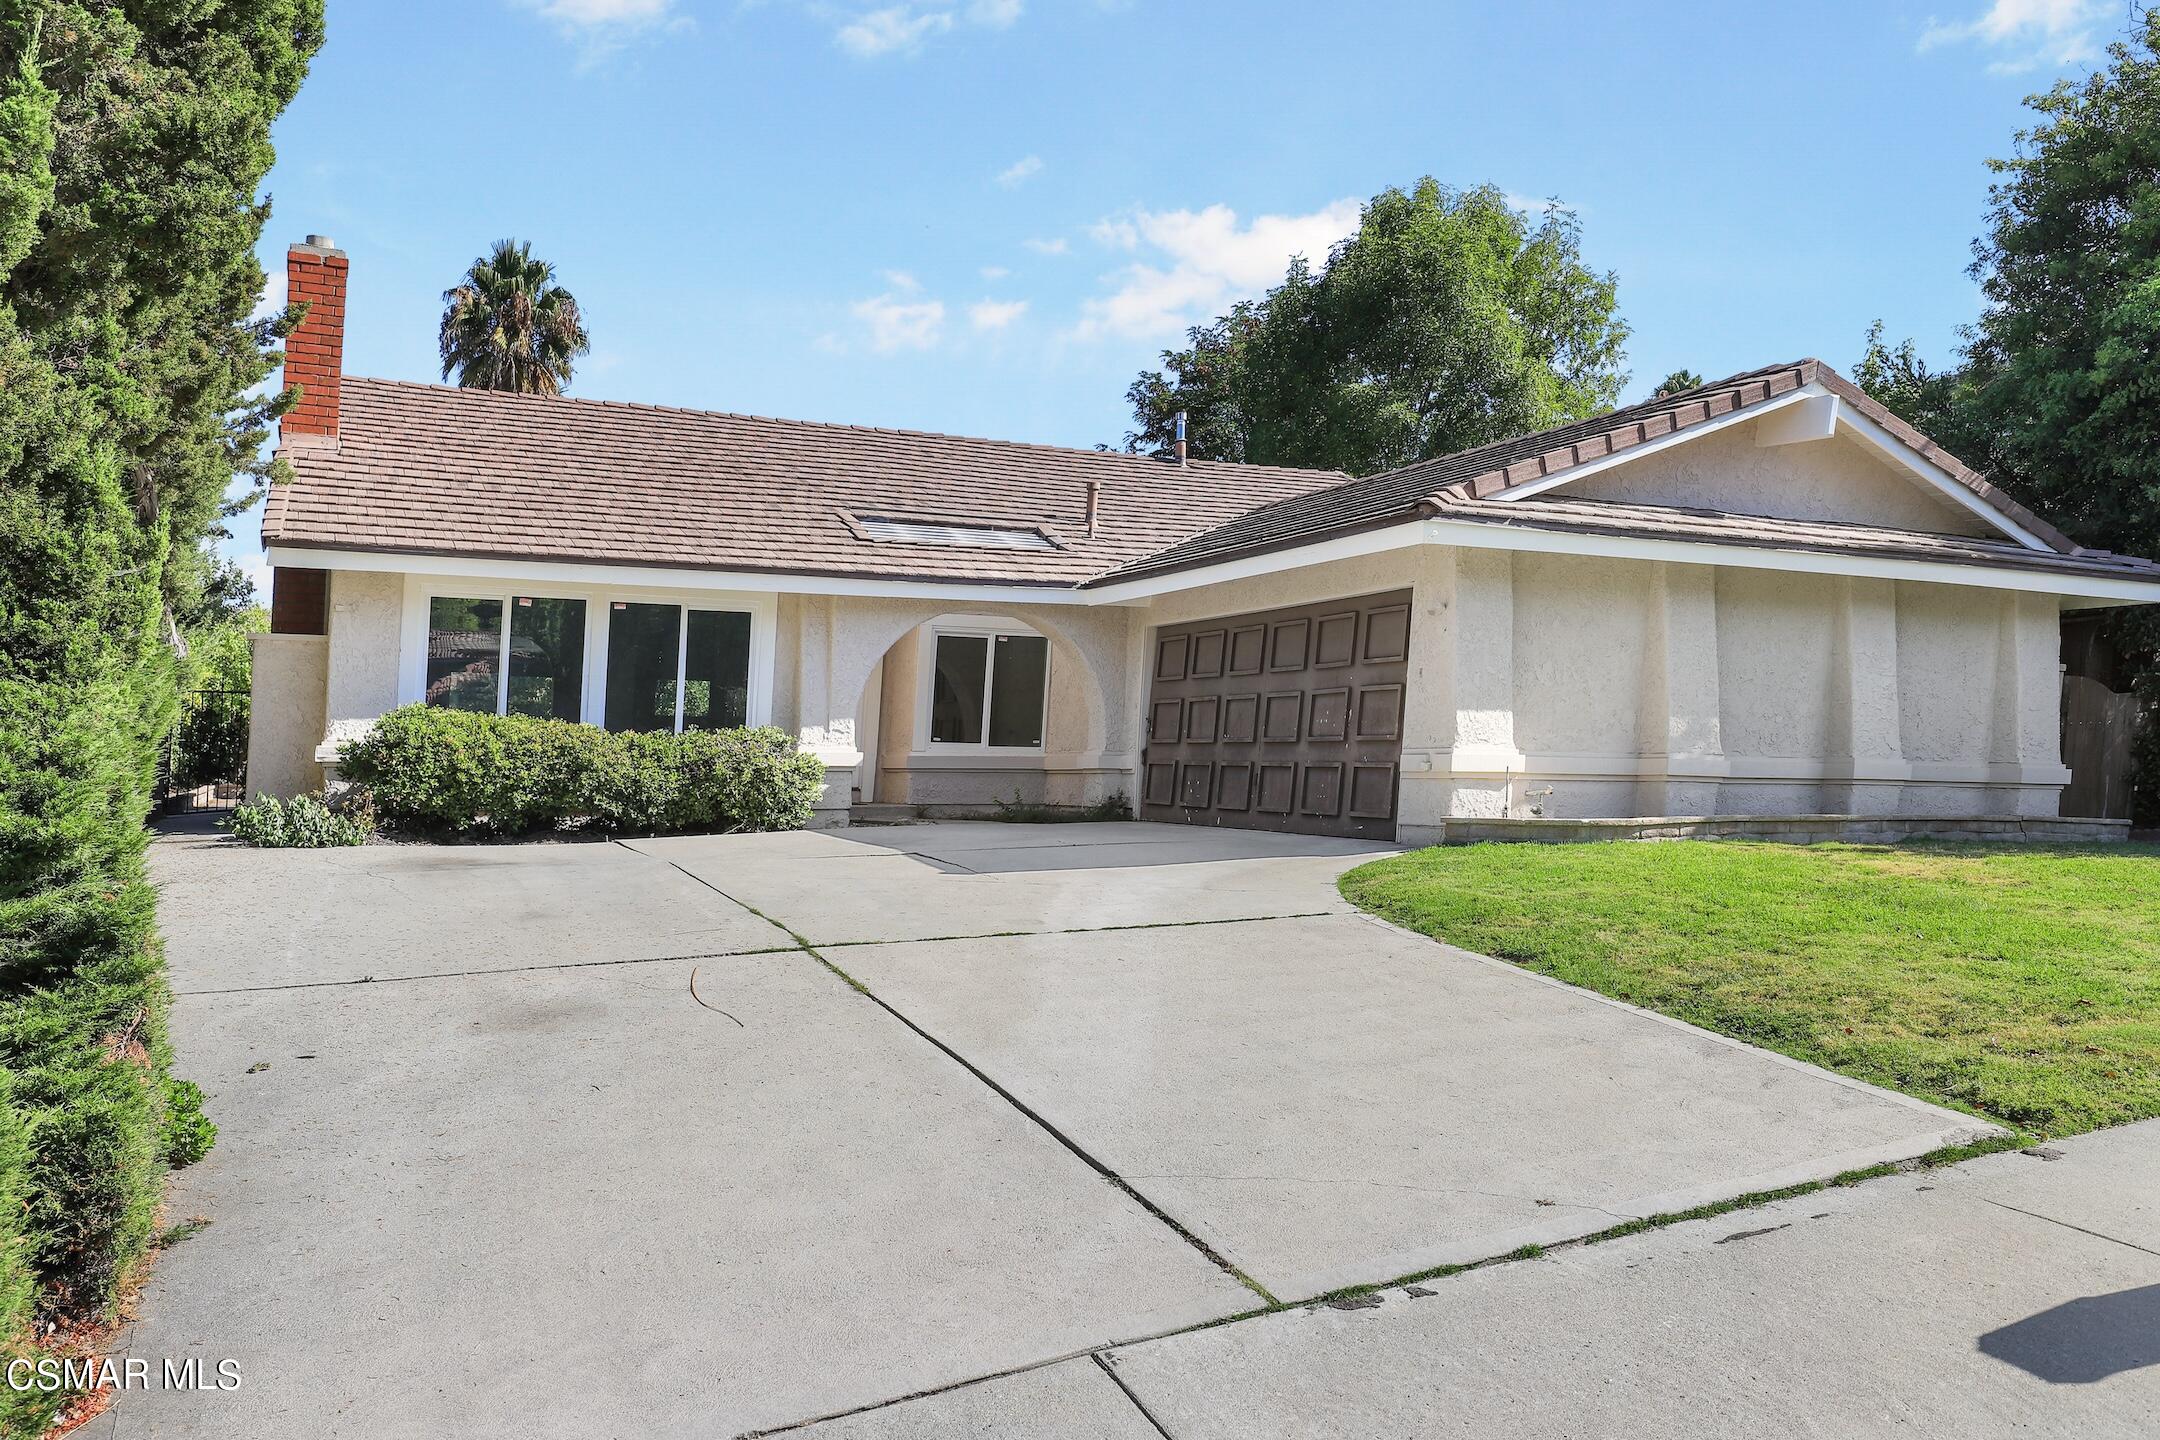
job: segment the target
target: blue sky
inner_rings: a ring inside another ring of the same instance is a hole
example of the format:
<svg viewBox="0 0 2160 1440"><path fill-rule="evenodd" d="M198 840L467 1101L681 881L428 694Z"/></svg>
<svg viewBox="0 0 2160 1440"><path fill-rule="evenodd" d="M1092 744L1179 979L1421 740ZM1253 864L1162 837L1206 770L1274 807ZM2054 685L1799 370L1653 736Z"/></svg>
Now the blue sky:
<svg viewBox="0 0 2160 1440"><path fill-rule="evenodd" d="M581 301L595 345L571 390L580 395L1091 446L1123 435L1125 384L1185 327L1274 282L1294 250L1318 257L1354 224L1358 200L1429 173L1456 187L1490 182L1531 204L1554 196L1580 214L1588 262L1616 272L1636 396L1677 366L1717 375L1810 353L1847 367L1874 317L1940 360L1980 303L1965 269L1987 197L1986 161L2029 119L2022 96L2091 66L2124 19L2117 0L1890 0L1798 6L1513 4L1122 0L330 0L329 41L277 131L263 263L281 285L286 242L328 232L352 257L346 367L353 373L433 381L441 291L497 236L529 239ZM228 549L258 555L251 516Z"/></svg>

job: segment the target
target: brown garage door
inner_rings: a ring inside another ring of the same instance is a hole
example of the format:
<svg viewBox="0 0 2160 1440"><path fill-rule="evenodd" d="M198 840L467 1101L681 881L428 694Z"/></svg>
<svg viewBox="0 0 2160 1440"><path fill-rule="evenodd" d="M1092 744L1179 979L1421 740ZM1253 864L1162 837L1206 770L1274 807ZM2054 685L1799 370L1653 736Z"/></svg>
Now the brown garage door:
<svg viewBox="0 0 2160 1440"><path fill-rule="evenodd" d="M1409 633L1410 595L1405 591L1160 629L1156 636L1140 810L1145 819L1382 839L1394 838Z"/></svg>

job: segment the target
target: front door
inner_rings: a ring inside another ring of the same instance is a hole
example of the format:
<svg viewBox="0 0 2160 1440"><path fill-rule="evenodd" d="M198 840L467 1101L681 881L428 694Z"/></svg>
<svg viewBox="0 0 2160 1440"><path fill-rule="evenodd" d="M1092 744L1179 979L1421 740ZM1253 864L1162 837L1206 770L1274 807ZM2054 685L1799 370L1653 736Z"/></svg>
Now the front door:
<svg viewBox="0 0 2160 1440"><path fill-rule="evenodd" d="M1140 813L1143 819L1377 839L1394 838L1407 671L1411 594L1398 592L1160 628L1155 639Z"/></svg>

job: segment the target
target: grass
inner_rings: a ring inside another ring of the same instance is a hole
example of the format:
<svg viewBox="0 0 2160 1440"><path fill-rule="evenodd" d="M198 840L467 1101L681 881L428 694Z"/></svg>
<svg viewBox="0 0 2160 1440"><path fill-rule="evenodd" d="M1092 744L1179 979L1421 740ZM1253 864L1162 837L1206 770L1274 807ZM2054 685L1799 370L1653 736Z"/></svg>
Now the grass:
<svg viewBox="0 0 2160 1440"><path fill-rule="evenodd" d="M1419 851L1361 866L1342 877L1342 893L1360 907L1425 934L1861 1079L2044 1135L2063 1135L2160 1115L2160 847L1931 844L1884 846L1618 842L1576 845L1495 844Z"/></svg>

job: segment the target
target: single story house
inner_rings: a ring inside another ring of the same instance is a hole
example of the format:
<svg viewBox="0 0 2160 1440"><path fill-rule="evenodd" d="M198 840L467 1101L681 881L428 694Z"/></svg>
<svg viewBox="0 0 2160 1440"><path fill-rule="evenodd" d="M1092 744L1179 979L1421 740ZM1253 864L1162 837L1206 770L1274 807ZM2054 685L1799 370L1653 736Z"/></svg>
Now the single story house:
<svg viewBox="0 0 2160 1440"><path fill-rule="evenodd" d="M417 702L552 716L616 728L778 725L826 764L819 823L844 825L859 805L974 813L1002 798L1076 807L1125 794L1143 818L1424 842L1530 822L1637 817L1864 817L2011 828L2056 817L2061 789L2059 633L2065 610L2160 601L2160 564L2080 548L1816 360L1776 365L1551 430L1367 478L344 376L345 255L314 236L289 251L290 295L313 306L288 348L287 377L305 392L281 428L294 478L270 494L262 529L274 575L271 632L256 639L249 785L289 795L333 780L340 747L392 707Z"/></svg>

